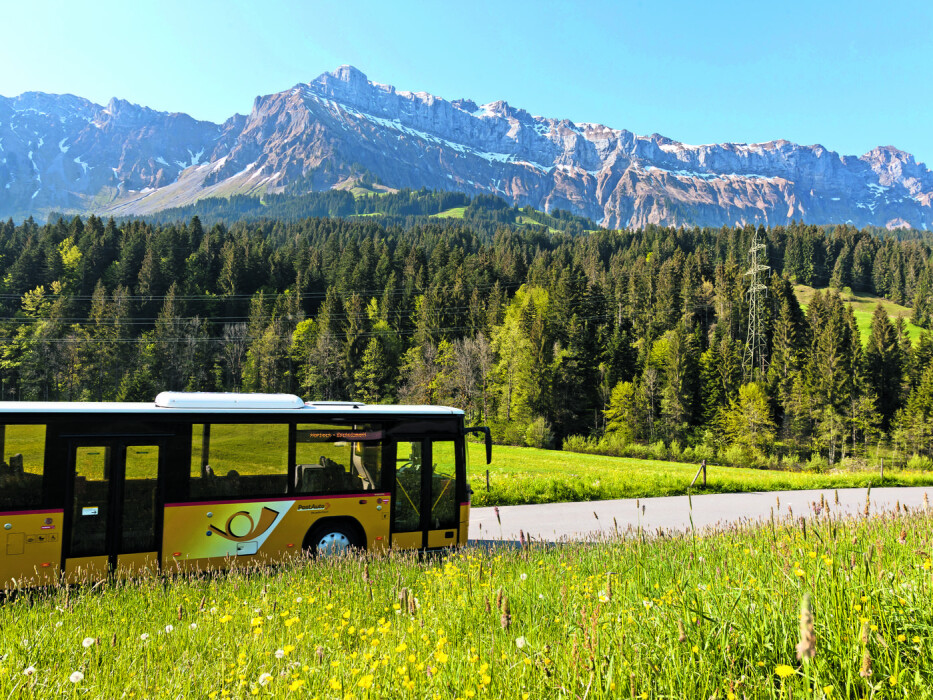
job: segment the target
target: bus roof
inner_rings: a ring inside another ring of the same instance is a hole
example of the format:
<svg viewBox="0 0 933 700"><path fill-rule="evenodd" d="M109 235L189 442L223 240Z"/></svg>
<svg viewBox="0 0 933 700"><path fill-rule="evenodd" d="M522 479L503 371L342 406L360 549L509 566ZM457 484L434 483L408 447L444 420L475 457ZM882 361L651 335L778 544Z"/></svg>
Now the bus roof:
<svg viewBox="0 0 933 700"><path fill-rule="evenodd" d="M304 402L297 396L286 394L267 394L188 392L161 392L153 403L109 402L0 402L0 414L136 414L143 415L200 414L253 415L258 414L293 415L312 420L315 415L328 414L333 415L374 414L385 416L399 415L450 416L464 415L460 409L443 406L425 405L399 405L365 404L357 402Z"/></svg>

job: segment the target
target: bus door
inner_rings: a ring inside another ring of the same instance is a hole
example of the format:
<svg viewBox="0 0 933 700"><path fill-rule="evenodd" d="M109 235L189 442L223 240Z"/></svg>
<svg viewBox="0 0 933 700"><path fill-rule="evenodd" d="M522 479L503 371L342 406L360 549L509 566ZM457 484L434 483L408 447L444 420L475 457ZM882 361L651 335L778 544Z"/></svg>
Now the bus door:
<svg viewBox="0 0 933 700"><path fill-rule="evenodd" d="M458 533L459 521L457 497L457 452L462 449L462 441L427 439L395 442L395 477L392 499L392 546L400 548L434 548L455 545L459 540Z"/></svg>
<svg viewBox="0 0 933 700"><path fill-rule="evenodd" d="M164 451L164 443L146 438L128 439L89 438L69 441L69 471L65 523L64 572L67 580L101 579L111 572L126 575L146 568L154 569L158 566L162 516L159 493L160 457Z"/></svg>

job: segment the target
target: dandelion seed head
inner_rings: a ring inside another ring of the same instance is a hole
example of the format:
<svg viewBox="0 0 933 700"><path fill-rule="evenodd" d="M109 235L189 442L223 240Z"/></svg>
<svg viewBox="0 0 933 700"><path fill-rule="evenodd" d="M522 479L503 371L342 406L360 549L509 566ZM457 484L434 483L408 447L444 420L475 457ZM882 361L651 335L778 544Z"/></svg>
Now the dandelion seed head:
<svg viewBox="0 0 933 700"><path fill-rule="evenodd" d="M96 638L91 637L87 637L82 640L82 645L84 648L88 648L92 646L96 643Z"/></svg>
<svg viewBox="0 0 933 700"><path fill-rule="evenodd" d="M84 674L79 671L74 671L69 677L70 682L75 683L75 684L81 682L84 678Z"/></svg>

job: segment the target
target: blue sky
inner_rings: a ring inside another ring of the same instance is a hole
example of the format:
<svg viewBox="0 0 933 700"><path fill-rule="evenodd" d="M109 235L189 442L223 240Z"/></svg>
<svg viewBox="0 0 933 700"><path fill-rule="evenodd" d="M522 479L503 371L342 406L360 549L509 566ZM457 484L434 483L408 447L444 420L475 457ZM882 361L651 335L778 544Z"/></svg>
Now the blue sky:
<svg viewBox="0 0 933 700"><path fill-rule="evenodd" d="M780 138L859 155L877 145L895 145L933 167L933 4L927 2L785 1L781 3L670 1L509 2L480 0L444 2L333 2L153 0L8 1L3 9L0 43L0 95L11 96L29 90L77 94L103 104L113 95L158 109L187 112L198 118L221 121L236 112L247 113L255 96L279 91L348 62L374 80L412 91L424 90L449 99L468 97L480 103L503 99L534 114L602 123L642 134L658 133L689 143L765 141Z"/></svg>

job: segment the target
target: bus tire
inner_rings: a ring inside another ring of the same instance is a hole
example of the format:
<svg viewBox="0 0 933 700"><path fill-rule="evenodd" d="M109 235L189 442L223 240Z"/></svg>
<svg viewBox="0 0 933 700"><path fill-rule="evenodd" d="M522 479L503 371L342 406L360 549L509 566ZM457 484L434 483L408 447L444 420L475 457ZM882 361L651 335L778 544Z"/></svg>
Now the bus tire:
<svg viewBox="0 0 933 700"><path fill-rule="evenodd" d="M332 518L317 524L310 529L304 540L303 548L311 557L332 556L344 554L350 550L364 548L364 543L357 524L349 519L342 519Z"/></svg>

